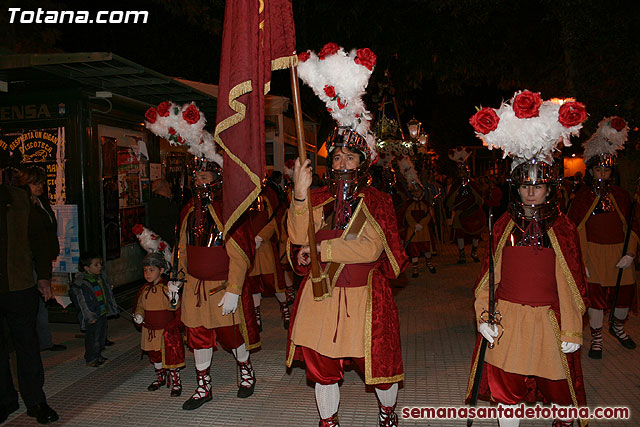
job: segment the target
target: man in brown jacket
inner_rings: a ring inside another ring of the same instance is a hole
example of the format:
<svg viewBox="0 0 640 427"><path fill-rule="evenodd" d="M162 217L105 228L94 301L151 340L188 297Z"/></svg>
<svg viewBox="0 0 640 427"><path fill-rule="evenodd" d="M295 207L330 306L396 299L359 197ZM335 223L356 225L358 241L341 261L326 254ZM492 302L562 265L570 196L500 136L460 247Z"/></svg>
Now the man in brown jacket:
<svg viewBox="0 0 640 427"><path fill-rule="evenodd" d="M43 296L45 301L52 298L50 279L51 262L32 241L36 236L30 230L29 221L29 212L31 205L25 191L2 182L2 171L14 158L6 151L0 148L0 315L6 322L15 346L18 363L18 379L21 396L27 408L27 414L36 418L39 423L46 424L58 420L58 414L47 405L45 395L43 391L44 375L35 324L38 306L38 290ZM10 414L19 408L18 397L14 388L9 363L8 341L4 335L4 329L0 328L0 399L0 423L6 420ZM38 276L37 291L33 286L33 274L34 268Z"/></svg>

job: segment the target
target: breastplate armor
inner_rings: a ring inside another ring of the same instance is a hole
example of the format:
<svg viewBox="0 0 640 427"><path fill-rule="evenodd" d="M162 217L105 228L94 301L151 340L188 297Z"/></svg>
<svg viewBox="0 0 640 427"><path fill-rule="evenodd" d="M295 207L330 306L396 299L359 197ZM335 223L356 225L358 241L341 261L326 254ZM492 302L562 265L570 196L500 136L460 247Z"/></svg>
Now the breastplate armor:
<svg viewBox="0 0 640 427"><path fill-rule="evenodd" d="M205 247L224 246L224 241L222 237L222 233L215 222L208 209L205 207L202 211L201 225L196 225L196 210L190 212L187 218L187 244L192 246Z"/></svg>
<svg viewBox="0 0 640 427"><path fill-rule="evenodd" d="M615 208L612 201L611 200L608 196L608 195L600 198L595 207L592 213L592 215L596 215L604 213L614 212Z"/></svg>

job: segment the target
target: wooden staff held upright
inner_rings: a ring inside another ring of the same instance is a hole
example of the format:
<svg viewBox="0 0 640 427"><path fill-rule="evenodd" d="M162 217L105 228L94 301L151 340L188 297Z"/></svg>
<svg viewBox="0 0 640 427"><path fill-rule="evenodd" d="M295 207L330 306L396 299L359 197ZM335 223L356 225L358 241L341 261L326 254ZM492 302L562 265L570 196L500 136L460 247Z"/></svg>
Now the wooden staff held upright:
<svg viewBox="0 0 640 427"><path fill-rule="evenodd" d="M330 295L327 280L327 276L321 273L318 256L315 237L315 231L313 215L313 208L311 198L311 190L308 188L306 197L309 220L308 237L310 250L311 278L314 300L321 300ZM298 146L298 152L301 166L307 160L304 139L304 131L299 90L299 83L297 73L297 67L293 66L290 67L291 75L291 80L292 94Z"/></svg>

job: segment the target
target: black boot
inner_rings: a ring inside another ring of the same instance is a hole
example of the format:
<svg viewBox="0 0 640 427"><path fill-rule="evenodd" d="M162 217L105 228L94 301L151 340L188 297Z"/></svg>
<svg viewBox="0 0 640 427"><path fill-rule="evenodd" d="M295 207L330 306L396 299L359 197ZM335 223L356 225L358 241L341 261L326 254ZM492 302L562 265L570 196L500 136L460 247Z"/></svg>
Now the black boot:
<svg viewBox="0 0 640 427"><path fill-rule="evenodd" d="M255 378L255 373L252 367L250 359L245 362L237 362L240 369L240 375L241 379L239 388L237 393L237 397L242 398L246 398L252 395L254 391L256 379Z"/></svg>
<svg viewBox="0 0 640 427"><path fill-rule="evenodd" d="M290 311L289 307L286 302L279 302L280 306L281 317L282 317L284 329L287 330L289 329L290 317Z"/></svg>
<svg viewBox="0 0 640 427"><path fill-rule="evenodd" d="M197 380L198 386L193 394L182 406L183 410L194 410L198 408L208 401L212 400L211 380L209 367L204 370L200 371L197 370Z"/></svg>
<svg viewBox="0 0 640 427"><path fill-rule="evenodd" d="M457 264L465 264L466 262L465 252L464 249L459 249L459 258L457 262Z"/></svg>
<svg viewBox="0 0 640 427"><path fill-rule="evenodd" d="M413 268L413 272L411 277L413 278L417 278L419 275L418 265L416 261L415 263L412 263Z"/></svg>
<svg viewBox="0 0 640 427"><path fill-rule="evenodd" d="M182 389L180 373L180 368L170 369L168 377L168 382L172 382L171 389L171 394L170 392L171 397L178 397L181 395Z"/></svg>
<svg viewBox="0 0 640 427"><path fill-rule="evenodd" d="M155 391L166 384L167 380L167 374L166 369L163 368L159 369L155 369L157 377L156 380L151 383L148 387L148 391Z"/></svg>

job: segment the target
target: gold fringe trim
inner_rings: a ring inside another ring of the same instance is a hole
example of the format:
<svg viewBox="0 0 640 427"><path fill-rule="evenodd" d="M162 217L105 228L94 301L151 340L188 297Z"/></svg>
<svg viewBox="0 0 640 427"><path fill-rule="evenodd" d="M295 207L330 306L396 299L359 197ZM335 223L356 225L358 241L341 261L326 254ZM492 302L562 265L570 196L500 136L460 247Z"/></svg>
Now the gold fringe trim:
<svg viewBox="0 0 640 427"><path fill-rule="evenodd" d="M290 368L292 365L294 357L295 349L295 345L291 340L289 348L289 356L287 357L286 364L287 368Z"/></svg>
<svg viewBox="0 0 640 427"><path fill-rule="evenodd" d="M271 70L274 71L295 67L298 65L298 57L296 53L294 55L277 58L271 60Z"/></svg>
<svg viewBox="0 0 640 427"><path fill-rule="evenodd" d="M567 359L566 354L562 352L561 347L562 343L560 335L560 328L553 310L549 308L548 312L548 316L556 338L557 343L557 347L566 377L573 405L577 408L579 408L569 368ZM580 419L580 425L585 425L589 421Z"/></svg>
<svg viewBox="0 0 640 427"><path fill-rule="evenodd" d="M404 380L404 373L389 377L373 377L371 364L372 358L371 347L372 325L372 277L374 270L370 270L367 281L368 291L368 296L366 308L365 322L365 384L369 385L378 384L399 382Z"/></svg>
<svg viewBox="0 0 640 427"><path fill-rule="evenodd" d="M216 126L214 133L214 139L223 150L227 153L228 157L242 169L249 178L255 187L244 200L235 210L229 218L223 229L223 237L226 237L226 233L230 230L232 226L241 216L252 203L261 191L261 179L239 158L227 147L220 136L222 132L238 124L244 120L246 115L246 106L235 99L252 91L252 81L248 80L237 85L230 90L228 103L230 108L237 113L219 122Z"/></svg>
<svg viewBox="0 0 640 427"><path fill-rule="evenodd" d="M579 310L581 316L585 313L586 309L583 299L578 289L574 278L569 268L552 226L548 232L548 234L556 256L560 263L561 268L565 276L575 303Z"/></svg>
<svg viewBox="0 0 640 427"><path fill-rule="evenodd" d="M332 260L332 249L331 242L330 240L326 242L325 246L327 259L326 260L327 262L331 262Z"/></svg>
<svg viewBox="0 0 640 427"><path fill-rule="evenodd" d="M364 203L360 203L358 207L362 206L362 209L368 220L381 239L386 253L389 260L392 266L396 278L400 275L400 268L398 263L389 246L385 235L381 227L374 218Z"/></svg>
<svg viewBox="0 0 640 427"><path fill-rule="evenodd" d="M496 250L494 254L494 263L501 257L502 251L511 232L515 224L513 220L510 220L506 227L498 244ZM484 288L488 286L489 278L489 274L488 269L483 276L478 286L475 291L474 296L477 298L480 293Z"/></svg>

